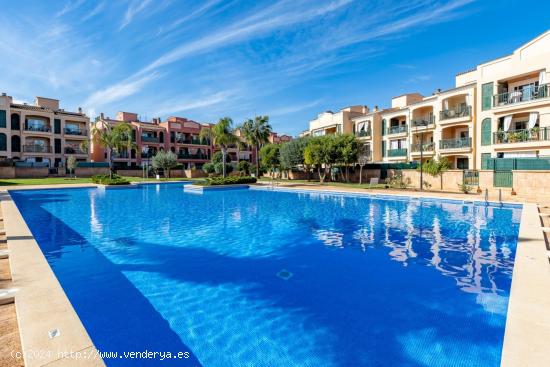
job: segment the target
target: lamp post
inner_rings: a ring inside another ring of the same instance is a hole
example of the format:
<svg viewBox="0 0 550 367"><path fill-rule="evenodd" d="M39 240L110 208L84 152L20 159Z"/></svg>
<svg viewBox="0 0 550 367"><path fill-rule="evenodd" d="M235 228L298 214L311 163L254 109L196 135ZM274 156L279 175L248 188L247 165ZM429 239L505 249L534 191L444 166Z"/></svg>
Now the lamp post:
<svg viewBox="0 0 550 367"><path fill-rule="evenodd" d="M420 191L423 191L423 141L424 131L423 129L420 133ZM416 128L421 127L426 127L429 123L430 122L423 119L421 119L415 122Z"/></svg>

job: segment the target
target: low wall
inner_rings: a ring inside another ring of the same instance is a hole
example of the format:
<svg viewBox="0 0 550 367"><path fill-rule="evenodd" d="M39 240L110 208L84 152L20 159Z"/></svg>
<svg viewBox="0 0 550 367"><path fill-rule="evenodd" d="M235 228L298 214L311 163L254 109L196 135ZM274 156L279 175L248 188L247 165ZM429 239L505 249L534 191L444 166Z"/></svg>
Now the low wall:
<svg viewBox="0 0 550 367"><path fill-rule="evenodd" d="M427 189L449 191L459 191L461 185L463 180L463 170L449 170L444 172L442 176L435 177L424 172L422 178L424 182L424 187ZM416 170L402 170L402 175L404 180L410 180L409 185L414 188L420 188L420 172Z"/></svg>
<svg viewBox="0 0 550 367"><path fill-rule="evenodd" d="M107 167L77 167L75 170L75 175L78 177L90 177L96 175L108 175L109 173L109 168ZM65 170L60 168L60 171Z"/></svg>
<svg viewBox="0 0 550 367"><path fill-rule="evenodd" d="M517 195L527 197L540 195L543 196L550 196L550 171L521 170L515 170L513 173L513 188Z"/></svg>
<svg viewBox="0 0 550 367"><path fill-rule="evenodd" d="M49 168L47 167L14 167L15 175L16 178L35 178L48 177L49 173Z"/></svg>
<svg viewBox="0 0 550 367"><path fill-rule="evenodd" d="M143 170L139 169L133 170L128 170L118 169L117 168L116 173L121 176L132 177L143 177Z"/></svg>
<svg viewBox="0 0 550 367"><path fill-rule="evenodd" d="M6 166L8 167L0 167L0 178L16 178L15 173L15 167L11 166Z"/></svg>

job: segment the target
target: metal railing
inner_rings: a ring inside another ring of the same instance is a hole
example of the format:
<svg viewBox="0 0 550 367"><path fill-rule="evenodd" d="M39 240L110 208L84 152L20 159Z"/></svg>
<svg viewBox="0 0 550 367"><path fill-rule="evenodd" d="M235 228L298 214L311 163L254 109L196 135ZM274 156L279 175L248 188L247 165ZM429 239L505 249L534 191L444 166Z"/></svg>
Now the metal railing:
<svg viewBox="0 0 550 367"><path fill-rule="evenodd" d="M26 125L25 128L26 131L43 132L50 132L51 130L50 126L46 125Z"/></svg>
<svg viewBox="0 0 550 367"><path fill-rule="evenodd" d="M87 134L87 131L83 129L68 128L64 128L64 134L67 135L76 135L83 136Z"/></svg>
<svg viewBox="0 0 550 367"><path fill-rule="evenodd" d="M457 107L450 109L440 111L440 120L444 120L456 118L465 117L471 116L471 106L457 106Z"/></svg>
<svg viewBox="0 0 550 367"><path fill-rule="evenodd" d="M209 159L207 154L196 154L182 153L178 153L177 156L178 159L198 159L205 160Z"/></svg>
<svg viewBox="0 0 550 367"><path fill-rule="evenodd" d="M114 158L126 159L130 157L129 153L127 152L113 152L112 155L113 159Z"/></svg>
<svg viewBox="0 0 550 367"><path fill-rule="evenodd" d="M47 145L31 144L29 145L23 145L23 152L38 153L51 153L51 146Z"/></svg>
<svg viewBox="0 0 550 367"><path fill-rule="evenodd" d="M536 141L543 141L550 140L550 128L548 127L541 128L535 127L536 128L529 129L506 131L499 131L493 133L493 144L505 144L525 142Z"/></svg>
<svg viewBox="0 0 550 367"><path fill-rule="evenodd" d="M440 140L439 145L439 149L445 150L446 149L454 149L471 148L472 143L471 145L472 140L471 137L466 138L446 139Z"/></svg>
<svg viewBox="0 0 550 367"><path fill-rule="evenodd" d="M549 84L544 84L537 86L533 85L531 86L525 87L521 90L516 90L508 92L497 94L493 96L493 106L498 106L507 105L540 99L549 97Z"/></svg>
<svg viewBox="0 0 550 367"><path fill-rule="evenodd" d="M411 120L411 126L416 128L421 127L429 126L435 124L435 117L432 113L428 115L416 117Z"/></svg>
<svg viewBox="0 0 550 367"><path fill-rule="evenodd" d="M434 142L430 142L422 144L422 150L425 151L433 151L434 149ZM415 143L411 145L411 151L414 152L420 152L421 148L421 144L419 143Z"/></svg>
<svg viewBox="0 0 550 367"><path fill-rule="evenodd" d="M152 142L157 143L159 142L159 138L158 137L150 136L143 136L142 134L141 139L141 141L144 142Z"/></svg>
<svg viewBox="0 0 550 367"><path fill-rule="evenodd" d="M463 183L464 185L473 186L479 186L479 171L475 170L464 170L463 173Z"/></svg>
<svg viewBox="0 0 550 367"><path fill-rule="evenodd" d="M405 124L406 125L392 126L391 126L387 128L387 133L388 135L393 134L406 133L407 131L407 125Z"/></svg>
<svg viewBox="0 0 550 367"><path fill-rule="evenodd" d="M402 148L398 149L389 149L388 152L388 157L396 157L407 156L407 149L405 148Z"/></svg>

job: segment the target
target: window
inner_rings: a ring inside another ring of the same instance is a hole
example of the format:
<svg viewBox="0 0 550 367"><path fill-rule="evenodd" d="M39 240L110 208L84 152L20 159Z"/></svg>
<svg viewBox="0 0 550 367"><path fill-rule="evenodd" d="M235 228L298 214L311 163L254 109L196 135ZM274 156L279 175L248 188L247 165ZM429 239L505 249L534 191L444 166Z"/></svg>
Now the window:
<svg viewBox="0 0 550 367"><path fill-rule="evenodd" d="M468 158L457 158L457 169L469 169L469 162Z"/></svg>
<svg viewBox="0 0 550 367"><path fill-rule="evenodd" d="M14 136L11 137L11 151L14 152L20 152L21 150L21 140L19 136L14 135Z"/></svg>
<svg viewBox="0 0 550 367"><path fill-rule="evenodd" d="M482 121L481 128L481 144L482 146L486 146L491 145L491 118L487 118Z"/></svg>
<svg viewBox="0 0 550 367"><path fill-rule="evenodd" d="M515 130L523 130L527 129L527 121L519 121L515 122Z"/></svg>
<svg viewBox="0 0 550 367"><path fill-rule="evenodd" d="M384 119L383 118L381 123L382 125L382 135L384 136L386 133L386 120Z"/></svg>
<svg viewBox="0 0 550 367"><path fill-rule="evenodd" d="M54 151L56 154L60 154L61 152L61 139L55 139L54 142Z"/></svg>
<svg viewBox="0 0 550 367"><path fill-rule="evenodd" d="M6 126L6 111L4 110L0 110L0 126L1 128L5 128Z"/></svg>
<svg viewBox="0 0 550 367"><path fill-rule="evenodd" d="M59 119L54 119L54 134L61 134L61 120Z"/></svg>
<svg viewBox="0 0 550 367"><path fill-rule="evenodd" d="M11 130L20 130L20 115L15 113L11 115Z"/></svg>
<svg viewBox="0 0 550 367"><path fill-rule="evenodd" d="M482 110L487 110L491 109L492 105L493 91L493 83L491 82L492 83L487 83L482 85Z"/></svg>
<svg viewBox="0 0 550 367"><path fill-rule="evenodd" d="M7 149L7 141L6 134L2 133L0 133L0 151L6 151Z"/></svg>
<svg viewBox="0 0 550 367"><path fill-rule="evenodd" d="M382 141L381 150L382 148L382 157L385 157L386 155L386 141Z"/></svg>

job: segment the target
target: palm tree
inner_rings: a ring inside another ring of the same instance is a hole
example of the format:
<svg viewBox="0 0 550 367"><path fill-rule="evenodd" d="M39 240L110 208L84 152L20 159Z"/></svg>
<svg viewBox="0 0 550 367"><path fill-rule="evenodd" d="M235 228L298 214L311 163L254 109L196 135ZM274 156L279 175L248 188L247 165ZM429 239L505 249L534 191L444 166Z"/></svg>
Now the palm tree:
<svg viewBox="0 0 550 367"><path fill-rule="evenodd" d="M233 133L232 125L233 123L232 119L228 117L225 117L220 119L218 123L207 129L201 129L200 134L200 138L202 139L206 138L212 141L214 146L219 146L221 150L222 154L223 173L223 177L226 177L226 162L227 150L230 145L235 143L238 141L238 137Z"/></svg>
<svg viewBox="0 0 550 367"><path fill-rule="evenodd" d="M113 151L121 151L125 150L129 153L135 146L132 137L132 128L130 124L124 122L111 126L110 124L106 124L99 128L96 125L93 129L92 134L94 141L98 142L103 148L108 149L110 176L112 179L113 167Z"/></svg>
<svg viewBox="0 0 550 367"><path fill-rule="evenodd" d="M248 119L242 123L241 130L243 135L246 141L255 148L256 172L256 177L260 176L259 175L259 149L265 144L269 142L269 137L272 132L272 128L269 122L269 116L257 116L253 119Z"/></svg>

